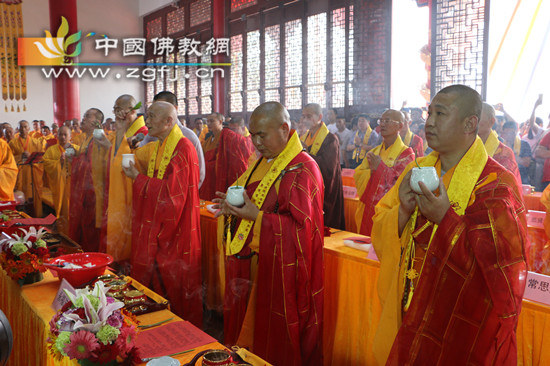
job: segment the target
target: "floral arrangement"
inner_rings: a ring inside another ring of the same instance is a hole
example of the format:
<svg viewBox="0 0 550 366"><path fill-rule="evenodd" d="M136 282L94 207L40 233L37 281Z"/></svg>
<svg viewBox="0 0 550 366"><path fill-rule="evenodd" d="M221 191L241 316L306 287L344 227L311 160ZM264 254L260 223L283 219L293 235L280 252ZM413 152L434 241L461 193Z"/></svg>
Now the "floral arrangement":
<svg viewBox="0 0 550 366"><path fill-rule="evenodd" d="M65 289L66 294L70 299L50 321L50 335L48 339L49 349L56 359L61 360L65 355L72 359L77 359L81 364L94 363L107 364L120 363L129 364L140 362L134 342L137 334L137 320L133 315L123 309L124 303L105 295L109 289L102 281L97 281L91 291L88 287L81 289L77 289L75 295Z"/></svg>
<svg viewBox="0 0 550 366"><path fill-rule="evenodd" d="M37 231L35 227L31 227L28 231L24 229L20 229L24 234L22 235L12 234L12 238L2 240L0 243L0 264L11 278L17 281L22 279L27 275L40 272L45 272L46 268L43 264L45 260L49 257L49 254L46 243L41 237L47 232L42 228Z"/></svg>

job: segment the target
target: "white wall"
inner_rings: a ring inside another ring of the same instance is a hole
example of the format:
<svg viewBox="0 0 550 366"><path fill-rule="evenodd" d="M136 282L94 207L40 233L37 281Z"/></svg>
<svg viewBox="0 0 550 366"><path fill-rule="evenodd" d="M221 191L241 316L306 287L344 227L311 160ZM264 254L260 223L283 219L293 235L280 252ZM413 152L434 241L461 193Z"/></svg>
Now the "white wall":
<svg viewBox="0 0 550 366"><path fill-rule="evenodd" d="M163 7L173 2L172 0L139 0L139 15L142 16L146 15Z"/></svg>
<svg viewBox="0 0 550 366"><path fill-rule="evenodd" d="M91 32L105 34L111 38L119 40L118 52L114 52L107 57L100 51L95 49L95 37L83 38L82 42L83 48L79 62L123 62L128 63L143 62L142 57L123 57L121 52L122 46L122 38L143 36L142 25L142 19L139 15L139 3L134 0L78 0L78 29L82 31L82 37ZM102 110L107 117L112 116L112 108L117 97L122 94L129 94L134 95L138 101L143 98L143 82L138 79L128 79L124 77L126 70L120 67L113 67L105 79L93 79L88 76L79 80L80 102L80 116L90 107L96 107ZM40 67L27 67L27 89L26 112L4 112L4 104L0 105L0 121L7 121L14 125L21 119L33 120L42 119L51 124L53 120L53 109L52 82L43 75ZM24 33L26 37L43 37L46 29L55 34L56 30L50 30L48 0L24 0L23 8ZM117 73L123 75L119 80L115 77Z"/></svg>

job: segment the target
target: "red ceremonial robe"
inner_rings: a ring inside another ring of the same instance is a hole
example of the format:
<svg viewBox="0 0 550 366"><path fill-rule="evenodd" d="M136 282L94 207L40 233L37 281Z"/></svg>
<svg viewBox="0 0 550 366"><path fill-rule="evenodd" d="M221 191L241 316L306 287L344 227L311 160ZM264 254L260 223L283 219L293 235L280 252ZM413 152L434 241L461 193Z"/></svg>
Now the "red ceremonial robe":
<svg viewBox="0 0 550 366"><path fill-rule="evenodd" d="M105 152L99 149L99 145L95 144L92 137L88 141L84 140L84 145L80 146L78 155L74 157L72 161L70 206L69 217L69 236L81 245L84 251L89 252L95 252L99 251L101 224L103 213L103 194L104 172L105 168L104 163L104 159ZM94 163L102 166L93 166Z"/></svg>
<svg viewBox="0 0 550 366"><path fill-rule="evenodd" d="M251 260L258 260L257 293L253 352L274 365L296 366L307 365L322 365L323 275L323 193L322 178L318 166L308 154L301 152L288 164L277 191L273 183L261 208L263 213L261 223L259 258L237 259L234 255L226 259L226 284L224 304L224 335L226 344L235 344L243 322L250 292L250 270ZM244 247L238 254L242 258L250 254L249 244L253 236L251 231ZM251 198L259 182L246 185L247 193ZM301 163L304 167L287 171Z"/></svg>
<svg viewBox="0 0 550 366"><path fill-rule="evenodd" d="M371 175L364 192L360 199L365 205L365 209L363 214L363 218L359 229L359 233L370 237L373 223L373 217L375 213L375 206L381 199L393 186L405 168L415 157L413 150L410 148L406 148L399 156L396 160L393 167L389 167L382 161L380 161L379 165L375 171L371 173Z"/></svg>
<svg viewBox="0 0 550 366"><path fill-rule="evenodd" d="M324 203L323 207L324 215L324 222L325 226L338 229L345 230L344 198L343 193L343 185L341 173L341 168L339 160L339 143L337 137L330 132L323 141L316 155L311 155L319 166L325 187ZM311 145L306 149L310 152Z"/></svg>
<svg viewBox="0 0 550 366"><path fill-rule="evenodd" d="M416 152L418 157L420 157L424 156L424 144L422 138L415 134L413 134L413 135L410 142L408 146L412 148L414 153L415 152Z"/></svg>
<svg viewBox="0 0 550 366"><path fill-rule="evenodd" d="M220 134L217 148L206 150L204 143L203 146L206 170L205 178L200 189L200 198L207 200L211 200L216 197L215 191L226 192L228 187L247 169L250 156L254 151L253 146L246 141L250 137L245 137L236 133L228 128L223 128Z"/></svg>
<svg viewBox="0 0 550 366"><path fill-rule="evenodd" d="M156 178L157 172L155 170L154 179L140 173L133 183L133 198L131 272L133 278L170 300L172 311L200 328L202 327L201 245L200 230L200 210L198 190L199 176L198 160L196 150L187 138L180 138L162 179Z"/></svg>
<svg viewBox="0 0 550 366"><path fill-rule="evenodd" d="M521 177L519 170L513 150L504 144L505 143L500 142L498 147L492 158L497 162L503 166L508 170L514 175L519 186L521 187L522 184Z"/></svg>
<svg viewBox="0 0 550 366"><path fill-rule="evenodd" d="M485 167L479 177L464 215L460 216L450 207L439 225L428 251L409 309L406 313L388 358L387 365L517 365L516 329L526 280L526 269L524 246L527 240L525 209L514 177L499 164L489 157ZM432 229L425 230L426 219L419 216L413 236L418 243L428 243ZM394 207L400 202L389 202L384 198L386 204L384 210Z"/></svg>

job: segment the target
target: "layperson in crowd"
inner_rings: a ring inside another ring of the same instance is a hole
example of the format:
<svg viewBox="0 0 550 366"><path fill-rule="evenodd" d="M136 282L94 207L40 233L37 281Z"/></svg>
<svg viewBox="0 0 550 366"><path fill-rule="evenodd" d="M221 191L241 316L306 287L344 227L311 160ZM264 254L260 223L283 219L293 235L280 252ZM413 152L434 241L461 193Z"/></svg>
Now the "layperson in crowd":
<svg viewBox="0 0 550 366"><path fill-rule="evenodd" d="M18 171L17 165L11 149L6 141L0 138L0 201L9 201L14 199L14 189L17 181Z"/></svg>
<svg viewBox="0 0 550 366"><path fill-rule="evenodd" d="M52 192L54 208L57 218L57 227L58 231L68 235L69 229L70 189L71 185L72 158L79 147L70 143L71 137L71 130L64 126L59 129L58 136L58 143L48 148L43 157L43 165L49 181L49 186ZM82 205L84 203L78 202Z"/></svg>
<svg viewBox="0 0 550 366"><path fill-rule="evenodd" d="M200 328L202 324L201 243L200 234L200 210L198 190L199 172L197 153L189 139L185 137L177 124L178 118L176 108L168 102L156 101L148 109L146 122L150 134L158 139L136 150L136 164L144 169L138 170L131 162L129 168L124 168L124 173L133 180L132 239L131 274L133 278L169 299L172 311L190 321Z"/></svg>
<svg viewBox="0 0 550 366"><path fill-rule="evenodd" d="M19 135L15 138L11 140L9 144L19 168L16 189L23 192L27 200L33 197L34 213L37 217L42 217L42 205L41 196L43 185L43 164L24 164L32 153L39 153L44 152L44 144L38 139L33 139L29 134L29 125L27 121L23 120L19 122Z"/></svg>
<svg viewBox="0 0 550 366"><path fill-rule="evenodd" d="M424 151L423 140L416 134L412 132L410 128L412 120L408 112L404 111L400 111L404 114L404 122L403 127L399 132L401 139L405 145L412 148L416 156L420 157L424 155Z"/></svg>
<svg viewBox="0 0 550 366"><path fill-rule="evenodd" d="M489 156L506 168L515 176L519 185L521 186L521 177L514 153L510 148L500 141L497 133L493 128L496 122L495 109L487 103L483 102L482 106L481 117L478 123L478 135L481 139Z"/></svg>
<svg viewBox="0 0 550 366"><path fill-rule="evenodd" d="M104 209L103 201L105 184L106 151L93 137L93 132L96 127L101 125L104 117L102 111L96 108L91 108L86 111L82 119L81 130L85 137L82 144L78 147L76 156L72 159L70 208L69 235L72 239L80 244L85 251L94 252L99 250L101 227Z"/></svg>
<svg viewBox="0 0 550 366"><path fill-rule="evenodd" d="M254 148L247 143L246 138L223 126L224 116L216 112L209 115L207 119L208 132L202 145L205 159L206 171L204 182L200 189L200 197L205 200L211 200L216 197L215 192L218 191L225 192L230 185L247 169L250 157L254 152Z"/></svg>
<svg viewBox="0 0 550 366"><path fill-rule="evenodd" d="M147 134L148 130L142 117L137 118L136 101L131 95L124 94L117 98L113 110L115 115L116 131L107 138L103 137L97 141L108 150L106 169L104 201L104 211L101 236L100 251L105 252L113 256L115 261L126 261L130 259L131 250L132 200L132 180L125 175L122 169L122 155L133 153L128 140L139 133Z"/></svg>
<svg viewBox="0 0 550 366"><path fill-rule="evenodd" d="M326 226L338 229L345 230L345 224L343 188L339 152L339 145L337 137L330 132L322 120L322 110L319 104L311 103L305 106L302 110L301 120L309 130L301 139L306 150L319 166L322 175L325 188L324 203L323 207L324 215L324 222Z"/></svg>
<svg viewBox="0 0 550 366"><path fill-rule="evenodd" d="M513 148L514 155L518 166L522 184L530 185L529 171L529 167L531 163L532 153L529 143L526 141L519 139L518 134L518 127L516 122L509 122L511 121L503 123L503 131L501 137L506 145L510 148ZM520 147L517 147L519 141Z"/></svg>
<svg viewBox="0 0 550 366"><path fill-rule="evenodd" d="M336 122L337 132L336 130L335 134L338 138L339 142L340 164L342 168L348 168L350 163L348 158L347 147L352 142L354 135L346 126L345 119L343 118L338 118Z"/></svg>
<svg viewBox="0 0 550 366"><path fill-rule="evenodd" d="M199 190L204 180L206 168L205 163L204 155L200 140L192 130L182 124L179 119L175 122L180 129L183 135L191 142L195 149L197 154L200 174L199 185ZM171 92L167 91L162 91L154 96L153 101L164 101L169 103L173 105L177 109L177 99L176 95ZM158 140L153 136L148 134L141 143L140 146L144 146L150 142Z"/></svg>
<svg viewBox="0 0 550 366"><path fill-rule="evenodd" d="M364 114L360 114L357 118L357 129L353 141L348 145L347 150L352 152L352 156L350 162L350 168L354 169L362 163L368 151L378 145L379 136L370 126L368 116Z"/></svg>
<svg viewBox="0 0 550 366"><path fill-rule="evenodd" d="M393 187L377 206L372 235L373 245L381 261L378 290L383 309L373 348L379 364L394 365L416 364L421 365L513 365L517 364L516 341L516 330L526 279L526 269L524 246L527 242L527 231L525 211L515 177L488 155L481 139L476 136L482 105L480 95L474 90L460 84L442 89L430 103L426 129L427 140L434 152L418 161L421 166L434 166L440 178L438 192L432 193L420 182L421 194L413 192L410 182L412 162L406 169Z"/></svg>
<svg viewBox="0 0 550 366"><path fill-rule="evenodd" d="M226 234L226 284L224 308L224 331L225 343L251 347L253 352L274 365L321 365L323 308L323 191L322 176L317 164L303 149L296 131L290 129L290 119L287 110L278 102L268 102L257 107L250 117L250 128L251 138L262 157L239 178L239 182L245 182L244 207L230 206L225 199L225 193L217 192L216 206L225 216L230 231Z"/></svg>
<svg viewBox="0 0 550 366"><path fill-rule="evenodd" d="M372 219L375 212L375 206L380 200L393 186L404 169L415 157L413 150L405 145L402 141L399 134L400 129L404 126L404 116L402 112L390 109L384 112L380 118L381 136L384 138L382 143L367 153L366 157L363 161L360 166L355 169L354 179L357 190L359 201L355 217L359 233L370 236L373 223Z"/></svg>
<svg viewBox="0 0 550 366"><path fill-rule="evenodd" d="M334 134L338 131L337 125L337 121L338 117L337 110L334 108L329 108L327 111L327 120L326 125L329 131Z"/></svg>

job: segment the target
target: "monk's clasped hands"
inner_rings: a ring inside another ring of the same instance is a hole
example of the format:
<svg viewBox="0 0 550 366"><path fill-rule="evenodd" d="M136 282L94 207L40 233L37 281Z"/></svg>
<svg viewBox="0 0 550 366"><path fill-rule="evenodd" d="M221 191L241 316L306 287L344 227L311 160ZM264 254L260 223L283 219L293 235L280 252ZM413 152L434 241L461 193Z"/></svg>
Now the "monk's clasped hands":
<svg viewBox="0 0 550 366"><path fill-rule="evenodd" d="M226 194L222 192L217 191L216 194L219 198L212 199L215 204L212 208L220 210L215 214L215 217L219 217L221 215L233 215L241 218L250 220L255 221L259 213L259 209L250 199L245 190L243 193L244 205L240 207L233 206L226 201Z"/></svg>

